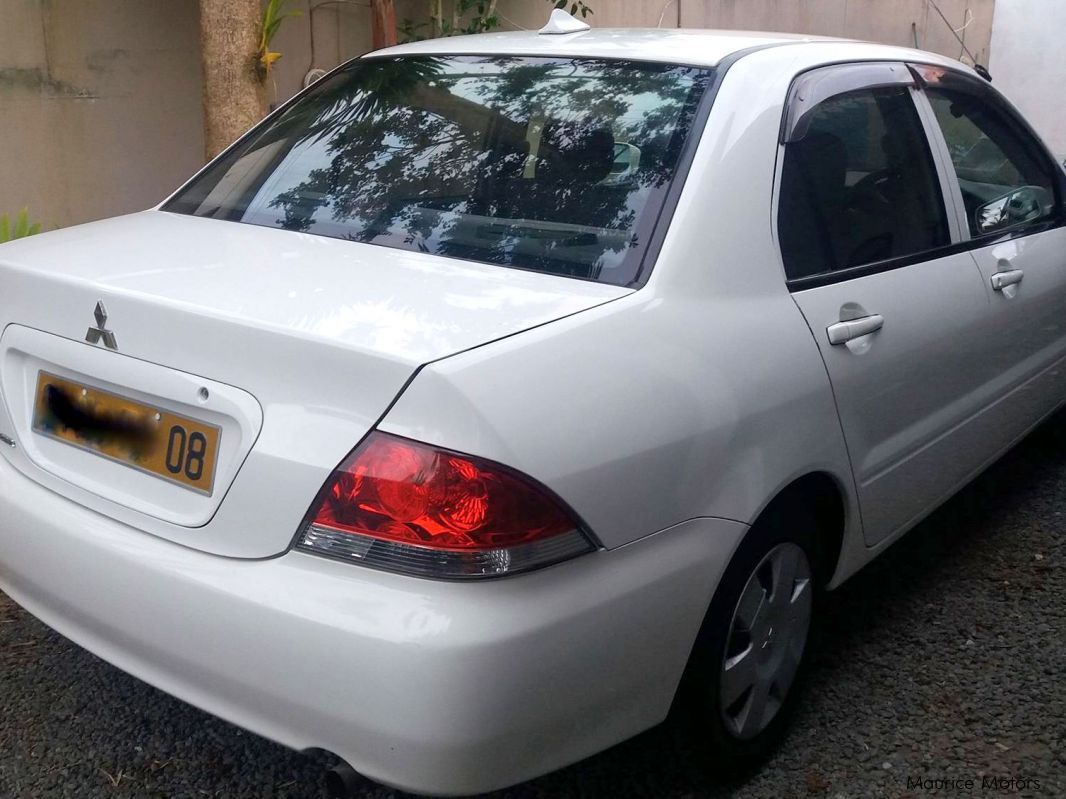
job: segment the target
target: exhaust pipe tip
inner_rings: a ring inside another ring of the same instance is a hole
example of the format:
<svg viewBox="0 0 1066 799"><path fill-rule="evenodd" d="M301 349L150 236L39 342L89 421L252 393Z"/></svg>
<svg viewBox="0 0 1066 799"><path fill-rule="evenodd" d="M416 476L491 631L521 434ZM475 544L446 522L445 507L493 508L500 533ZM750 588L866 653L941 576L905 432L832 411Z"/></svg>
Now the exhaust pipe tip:
<svg viewBox="0 0 1066 799"><path fill-rule="evenodd" d="M326 786L329 796L335 799L351 799L356 796L360 788L365 786L365 780L346 762L342 761L327 770L325 778Z"/></svg>

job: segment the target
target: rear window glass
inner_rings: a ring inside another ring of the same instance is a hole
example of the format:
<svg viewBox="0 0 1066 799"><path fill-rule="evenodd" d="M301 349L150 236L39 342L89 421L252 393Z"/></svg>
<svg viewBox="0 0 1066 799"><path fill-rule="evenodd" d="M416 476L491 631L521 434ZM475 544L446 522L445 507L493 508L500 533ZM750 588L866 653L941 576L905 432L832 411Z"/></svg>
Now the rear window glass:
<svg viewBox="0 0 1066 799"><path fill-rule="evenodd" d="M391 247L625 285L636 279L648 243L711 72L699 68L613 60L514 57L448 56L358 60L324 81L213 164L164 206L165 210L310 233Z"/></svg>

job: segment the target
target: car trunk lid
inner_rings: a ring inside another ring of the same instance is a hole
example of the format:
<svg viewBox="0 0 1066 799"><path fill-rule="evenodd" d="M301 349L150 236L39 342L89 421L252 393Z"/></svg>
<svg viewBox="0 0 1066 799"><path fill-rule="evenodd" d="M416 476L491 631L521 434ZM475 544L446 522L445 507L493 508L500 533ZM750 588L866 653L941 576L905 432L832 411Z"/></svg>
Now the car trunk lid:
<svg viewBox="0 0 1066 799"><path fill-rule="evenodd" d="M617 287L242 224L151 211L32 237L0 248L0 319L6 324L0 342L0 431L20 444L2 451L23 473L70 498L145 531L209 552L236 557L268 557L286 549L315 495L335 465L372 428L421 365L598 305L629 292ZM214 485L207 494L35 433L32 425L41 373L217 428L221 433ZM102 325L95 314L98 302L107 315Z"/></svg>

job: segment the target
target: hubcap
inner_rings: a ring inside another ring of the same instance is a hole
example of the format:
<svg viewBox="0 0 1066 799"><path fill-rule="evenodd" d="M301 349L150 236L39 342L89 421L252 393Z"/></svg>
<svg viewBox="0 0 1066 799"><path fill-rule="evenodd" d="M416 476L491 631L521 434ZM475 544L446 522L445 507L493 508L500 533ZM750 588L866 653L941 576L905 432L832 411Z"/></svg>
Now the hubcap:
<svg viewBox="0 0 1066 799"><path fill-rule="evenodd" d="M810 623L812 601L811 568L804 549L787 541L776 546L767 553L750 575L733 614L720 675L720 707L728 730L737 738L750 739L766 729L782 706L794 679L804 650Z"/></svg>

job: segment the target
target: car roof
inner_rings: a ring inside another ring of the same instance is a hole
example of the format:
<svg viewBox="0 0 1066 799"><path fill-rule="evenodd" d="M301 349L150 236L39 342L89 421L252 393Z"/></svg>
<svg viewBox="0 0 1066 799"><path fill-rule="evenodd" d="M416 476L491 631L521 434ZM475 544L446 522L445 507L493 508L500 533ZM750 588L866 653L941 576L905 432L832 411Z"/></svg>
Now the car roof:
<svg viewBox="0 0 1066 799"><path fill-rule="evenodd" d="M795 34L749 31L681 29L594 28L583 32L559 35L542 35L534 31L505 32L441 38L400 45L368 54L374 56L437 54L462 55L494 54L617 58L714 67L733 54L754 48L806 43L834 43L854 45L861 50L855 57L899 59L902 54L913 53L914 61L952 62L931 53L845 39Z"/></svg>

